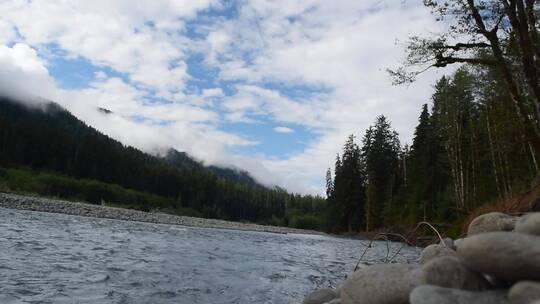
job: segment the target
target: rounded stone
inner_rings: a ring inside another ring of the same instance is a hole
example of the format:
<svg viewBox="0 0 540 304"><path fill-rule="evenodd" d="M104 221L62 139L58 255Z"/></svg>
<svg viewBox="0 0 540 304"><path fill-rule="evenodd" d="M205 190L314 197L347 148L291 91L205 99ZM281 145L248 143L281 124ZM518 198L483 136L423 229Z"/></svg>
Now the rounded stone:
<svg viewBox="0 0 540 304"><path fill-rule="evenodd" d="M521 281L513 285L510 290L508 296L512 304L527 304L532 303L535 301L540 301L540 282L525 281Z"/></svg>
<svg viewBox="0 0 540 304"><path fill-rule="evenodd" d="M322 289L320 289L316 290L307 296L302 303L305 304L322 304L333 300L334 299L338 298L339 295L332 289L326 288Z"/></svg>
<svg viewBox="0 0 540 304"><path fill-rule="evenodd" d="M463 265L457 257L453 256L443 256L431 260L422 266L422 268L424 275L425 284L443 287L467 290L476 291L480 291L486 289L490 286L489 282L480 274L472 271Z"/></svg>
<svg viewBox="0 0 540 304"><path fill-rule="evenodd" d="M492 212L490 213L484 214L477 217L470 223L468 228L467 235L470 236L475 235L481 233L499 231L509 231L513 230L516 222L516 217L511 216L503 213L497 212Z"/></svg>
<svg viewBox="0 0 540 304"><path fill-rule="evenodd" d="M457 253L461 261L471 270L493 276L496 278L513 282L521 280L540 280L540 237L538 236L509 232L489 232L465 238L458 246Z"/></svg>
<svg viewBox="0 0 540 304"><path fill-rule="evenodd" d="M363 268L355 272L345 281L341 291L341 299L343 304L407 304L408 300L409 294L415 287L420 285L422 281L422 271L417 266L405 264L379 264Z"/></svg>
<svg viewBox="0 0 540 304"><path fill-rule="evenodd" d="M424 285L414 289L410 295L410 304L460 304L508 304L510 303L504 290L492 291L474 292L448 288L428 285Z"/></svg>
<svg viewBox="0 0 540 304"><path fill-rule="evenodd" d="M441 244L433 244L428 246L423 249L420 256L419 261L420 264L424 264L433 259L438 257L447 256L456 256L456 252L452 249L448 247Z"/></svg>
<svg viewBox="0 0 540 304"><path fill-rule="evenodd" d="M515 227L515 231L519 233L523 233L528 234L540 236L540 212L534 212L536 213L531 213L521 216L517 221Z"/></svg>

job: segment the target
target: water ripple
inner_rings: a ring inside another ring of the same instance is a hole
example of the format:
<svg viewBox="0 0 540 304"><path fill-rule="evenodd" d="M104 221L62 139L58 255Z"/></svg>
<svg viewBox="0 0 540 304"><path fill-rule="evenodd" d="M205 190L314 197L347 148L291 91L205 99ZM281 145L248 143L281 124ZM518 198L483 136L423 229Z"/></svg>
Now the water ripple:
<svg viewBox="0 0 540 304"><path fill-rule="evenodd" d="M134 303L275 303L280 304L301 302L302 297L315 288L334 286L352 270L367 242L322 236L290 234L286 235L255 232L194 228L81 217L4 209L0 209L0 303ZM386 258L386 244L382 243L366 254L366 264L380 262ZM418 253L415 248L406 248L400 256L401 261L415 260Z"/></svg>

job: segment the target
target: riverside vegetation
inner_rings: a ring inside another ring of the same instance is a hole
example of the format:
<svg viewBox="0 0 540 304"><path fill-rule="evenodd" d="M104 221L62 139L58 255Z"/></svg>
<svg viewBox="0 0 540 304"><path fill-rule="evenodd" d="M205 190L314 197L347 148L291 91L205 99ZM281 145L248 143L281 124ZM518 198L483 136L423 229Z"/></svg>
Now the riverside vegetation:
<svg viewBox="0 0 540 304"><path fill-rule="evenodd" d="M404 304L489 303L540 304L540 220L537 177L539 172L538 157L540 150L540 40L538 19L540 8L538 1L520 0L451 1L425 0L425 4L449 31L430 37L412 36L407 46L407 56L403 66L389 72L397 84L410 82L427 69L462 64L452 75L443 77L436 83L430 106L424 104L411 147L401 146L386 117L380 116L364 135L361 146L356 144L352 135L347 141L342 155L337 157L334 173L327 171L327 193L332 206L341 217L341 230L405 230L420 221L429 221L444 233L457 236L465 230L465 237L455 240L440 237L440 243L424 248L418 264L386 264L363 266L355 272L337 289L321 289L307 296L304 304L337 303Z"/></svg>

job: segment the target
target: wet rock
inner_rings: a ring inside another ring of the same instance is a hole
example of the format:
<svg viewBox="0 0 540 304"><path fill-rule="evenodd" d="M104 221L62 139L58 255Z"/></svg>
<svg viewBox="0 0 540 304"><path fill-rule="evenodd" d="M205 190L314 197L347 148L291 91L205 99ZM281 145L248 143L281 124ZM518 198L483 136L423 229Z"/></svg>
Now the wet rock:
<svg viewBox="0 0 540 304"><path fill-rule="evenodd" d="M341 291L341 299L343 304L407 304L408 300L409 294L415 287L420 285L422 280L422 272L417 266L405 264L381 264L370 266L359 270L353 273L345 282Z"/></svg>
<svg viewBox="0 0 540 304"><path fill-rule="evenodd" d="M463 239L463 238L459 238L455 240L454 239L454 244L456 248L455 249L456 251L458 246L459 248L459 244Z"/></svg>
<svg viewBox="0 0 540 304"><path fill-rule="evenodd" d="M470 236L475 235L481 233L497 231L510 231L514 229L516 218L512 216L503 213L495 212L484 214L475 218L469 225L467 234Z"/></svg>
<svg viewBox="0 0 540 304"><path fill-rule="evenodd" d="M447 256L456 256L456 252L452 249L443 245L439 244L432 244L423 249L420 256L419 261L420 264L424 264L433 259L438 257Z"/></svg>
<svg viewBox="0 0 540 304"><path fill-rule="evenodd" d="M307 296L302 303L305 304L321 304L329 302L339 297L339 296L333 289L326 288L322 289L316 290Z"/></svg>
<svg viewBox="0 0 540 304"><path fill-rule="evenodd" d="M525 281L521 281L513 285L509 292L508 296L512 304L527 304L532 303L535 301L540 301L540 282Z"/></svg>
<svg viewBox="0 0 540 304"><path fill-rule="evenodd" d="M540 236L540 212L536 212L534 213L530 213L523 216L519 218L516 224L515 228L515 232L528 234Z"/></svg>
<svg viewBox="0 0 540 304"><path fill-rule="evenodd" d="M335 299L329 302L323 303L326 304L341 304L341 299L337 298L338 299Z"/></svg>
<svg viewBox="0 0 540 304"><path fill-rule="evenodd" d="M490 286L489 282L480 274L472 271L463 265L457 257L451 256L443 256L431 260L422 266L422 268L424 275L425 284L443 287L460 289L474 291L480 291L486 289Z"/></svg>
<svg viewBox="0 0 540 304"><path fill-rule="evenodd" d="M457 253L462 262L470 269L474 271L494 276L496 278L509 281L530 280L540 280L540 237L531 235L509 232L490 232L472 236L464 239L459 245L457 249Z"/></svg>
<svg viewBox="0 0 540 304"><path fill-rule="evenodd" d="M428 285L424 285L414 289L410 295L410 303L413 304L489 304L509 304L505 290L476 292L466 291L441 287Z"/></svg>

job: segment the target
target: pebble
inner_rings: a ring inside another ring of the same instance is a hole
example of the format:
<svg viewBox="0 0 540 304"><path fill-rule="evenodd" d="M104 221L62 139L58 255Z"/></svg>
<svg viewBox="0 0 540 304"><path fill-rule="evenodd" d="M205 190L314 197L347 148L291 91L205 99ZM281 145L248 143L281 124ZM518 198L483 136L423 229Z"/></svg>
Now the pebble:
<svg viewBox="0 0 540 304"><path fill-rule="evenodd" d="M307 296L302 303L303 304L323 304L331 301L339 297L339 296L333 289L325 288L324 289L320 289L316 290Z"/></svg>
<svg viewBox="0 0 540 304"><path fill-rule="evenodd" d="M457 249L458 256L461 260L469 269L482 273L494 276L495 278L509 281L530 280L540 280L540 237L531 235L509 232L489 232L465 238L459 245Z"/></svg>
<svg viewBox="0 0 540 304"><path fill-rule="evenodd" d="M488 281L480 274L472 271L463 265L457 257L453 256L442 256L434 259L423 265L422 268L424 275L425 284L443 287L460 289L474 291L479 291L487 289L490 285Z"/></svg>
<svg viewBox="0 0 540 304"><path fill-rule="evenodd" d="M420 285L422 281L422 273L418 266L405 264L377 264L359 270L353 273L345 282L341 290L341 299L343 304L408 304L409 293L416 287Z"/></svg>
<svg viewBox="0 0 540 304"><path fill-rule="evenodd" d="M507 297L506 292L501 290L497 291L492 291L474 292L428 285L424 285L414 289L410 295L410 303L413 304L508 304L510 303Z"/></svg>
<svg viewBox="0 0 540 304"><path fill-rule="evenodd" d="M420 264L424 264L435 258L445 256L457 256L456 252L452 249L448 247L441 244L432 244L423 249L420 256L419 261Z"/></svg>
<svg viewBox="0 0 540 304"><path fill-rule="evenodd" d="M527 304L531 303L535 301L540 301L540 282L525 281L521 281L513 285L510 290L508 296L512 304Z"/></svg>
<svg viewBox="0 0 540 304"><path fill-rule="evenodd" d="M523 216L519 218L515 226L515 232L540 236L540 212L536 212L534 213L530 213Z"/></svg>
<svg viewBox="0 0 540 304"><path fill-rule="evenodd" d="M516 222L517 218L503 213L497 212L493 212L484 214L477 217L470 223L468 228L467 235L470 236L478 234L487 232L500 231L509 231L513 230Z"/></svg>

